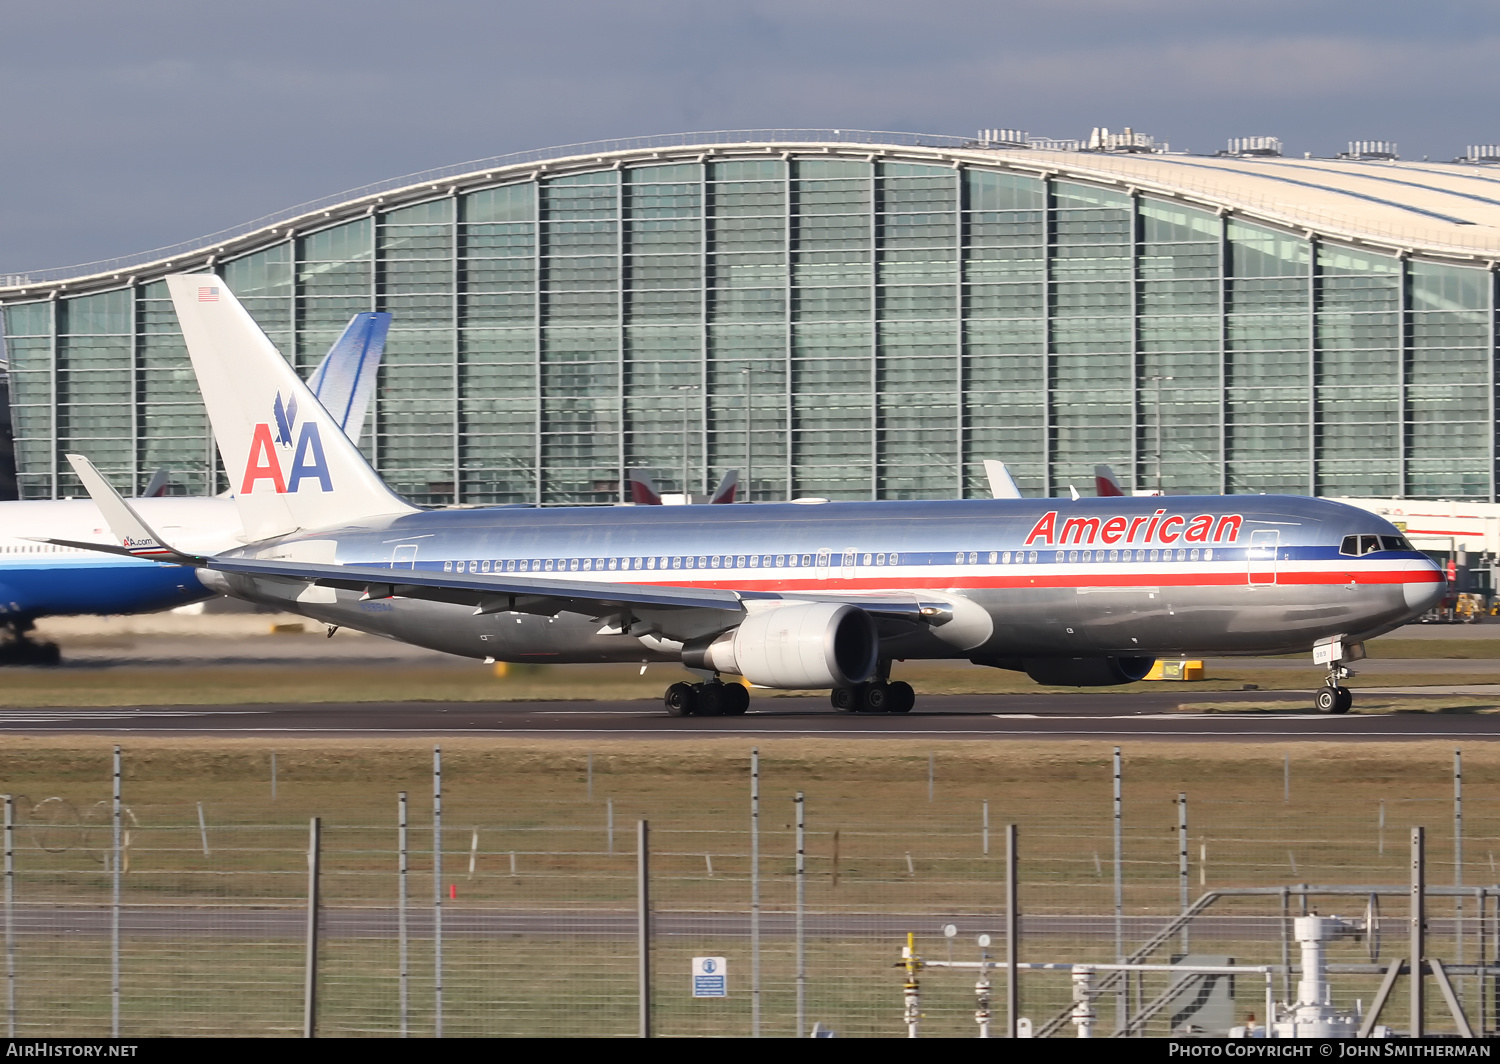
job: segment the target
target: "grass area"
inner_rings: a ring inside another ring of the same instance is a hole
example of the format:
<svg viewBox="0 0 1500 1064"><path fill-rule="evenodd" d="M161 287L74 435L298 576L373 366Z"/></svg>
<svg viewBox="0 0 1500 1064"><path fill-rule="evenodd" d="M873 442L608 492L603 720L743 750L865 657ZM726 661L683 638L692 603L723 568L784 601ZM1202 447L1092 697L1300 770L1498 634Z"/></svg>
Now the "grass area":
<svg viewBox="0 0 1500 1064"><path fill-rule="evenodd" d="M899 974L890 968L909 929L928 958L947 955L938 929L951 918L962 928L956 957L973 954L973 934L998 931L1002 906L1001 824L1020 825L1023 909L1030 914L1093 915L1092 923L1026 941L1026 960L1105 960L1113 950L1111 746L1095 742L926 743L770 739L761 742L762 905L781 922L765 937L766 1032L792 1033L795 973L787 915L794 905L795 793L805 793L809 912L858 915L886 929L870 936L814 932L809 949L809 1016L847 1035L899 1033ZM630 914L634 901L634 824L651 821L655 907L662 916L746 912L749 898L748 749L746 740L560 741L443 740L444 887L456 888L445 952L446 1034L631 1034L634 952L629 937L567 928L598 913ZM432 905L432 743L418 739L276 739L277 799L270 799L270 742L137 736L125 742L126 905L200 913L196 927L125 939L125 1033L293 1034L298 1028L301 953L294 931L245 937L202 928L203 913L296 911L305 895L307 818L325 818L324 893L330 907L371 906L388 913L396 898L396 791L409 792L412 907L420 915ZM1124 898L1126 915L1168 915L1178 908L1177 794L1188 795L1190 889L1308 882L1403 883L1408 826L1428 826L1430 882L1453 878L1451 743L1238 745L1148 742L1124 747ZM104 865L112 740L99 736L10 737L0 752L0 788L18 795L17 896L22 908L106 905L111 884ZM656 941L658 1022L664 1034L744 1034L748 1028L748 942L689 922ZM95 932L24 933L19 946L23 1034L98 1032L108 1017L107 940ZM379 937L329 937L323 954L325 1031L388 1034L395 1024L395 942ZM1500 743L1465 749L1465 883L1495 882L1500 824ZM931 1034L972 1032L972 974L932 971L923 976ZM730 957L731 1000L694 1002L686 993L690 957ZM499 936L462 931L467 913L539 914L536 933ZM414 1034L431 1030L430 945L413 943ZM1042 1018L1067 1004L1067 979L1038 976L1027 985L1028 1014ZM1251 964L1279 960L1275 937L1194 945ZM1434 953L1452 959L1458 948L1443 932L1452 902L1432 900ZM1213 914L1277 915L1275 899L1219 903ZM1337 979L1338 1000L1370 996L1370 980ZM1260 1014L1258 981L1244 979L1242 1009ZM1362 943L1339 942L1332 960L1362 961ZM1322 911L1363 910L1363 900L1328 901ZM197 804L202 803L209 854L203 855ZM1400 902L1388 899L1388 917L1399 923ZM986 856L983 803L992 825Z"/></svg>
<svg viewBox="0 0 1500 1064"><path fill-rule="evenodd" d="M1403 639L1398 636L1386 636L1372 641L1366 645L1371 657L1379 659L1461 659L1492 660L1500 658L1500 639L1464 639L1460 637L1449 639Z"/></svg>

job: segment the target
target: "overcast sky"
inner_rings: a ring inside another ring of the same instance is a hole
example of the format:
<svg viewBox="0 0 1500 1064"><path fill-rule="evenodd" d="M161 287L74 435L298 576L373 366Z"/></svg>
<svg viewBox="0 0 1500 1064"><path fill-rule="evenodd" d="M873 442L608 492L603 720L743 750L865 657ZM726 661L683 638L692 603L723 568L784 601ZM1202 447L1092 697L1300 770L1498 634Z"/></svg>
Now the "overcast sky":
<svg viewBox="0 0 1500 1064"><path fill-rule="evenodd" d="M1332 155L1352 139L1395 139L1405 158L1451 159L1471 143L1500 142L1496 70L1500 68L1500 4L1478 0L1239 0L546 0L540 3L499 0L266 0L237 4L204 0L0 0L0 92L5 168L0 207L0 273L67 265L171 244L367 182L471 159L598 138L733 128L856 128L970 135L980 127L1020 128L1041 136L1084 137L1094 126L1131 127L1199 153L1217 150L1231 136L1278 135L1290 152Z"/></svg>

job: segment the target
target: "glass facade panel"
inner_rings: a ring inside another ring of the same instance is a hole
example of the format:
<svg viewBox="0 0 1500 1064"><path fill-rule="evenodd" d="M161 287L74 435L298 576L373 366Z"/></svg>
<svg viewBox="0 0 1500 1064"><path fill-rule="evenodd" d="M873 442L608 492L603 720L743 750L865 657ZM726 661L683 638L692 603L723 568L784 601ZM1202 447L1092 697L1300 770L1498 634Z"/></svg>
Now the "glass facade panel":
<svg viewBox="0 0 1500 1064"><path fill-rule="evenodd" d="M1494 272L1330 243L1154 195L974 162L950 167L903 160L878 151L791 158L643 158L558 176L536 171L496 174L494 186L374 208L365 216L288 234L215 265L276 346L306 373L355 312L386 309L395 316L364 448L391 486L421 503L608 503L620 500L626 470L642 468L666 491L706 492L728 468L740 468L754 499L986 496L985 459L1002 458L1028 494L1061 494L1107 462L1131 489L1493 498ZM60 454L80 447L120 483L140 486L162 466L182 491L214 492L223 485L165 284L151 279L112 291L17 301L3 308L21 486L29 498L75 493Z"/></svg>

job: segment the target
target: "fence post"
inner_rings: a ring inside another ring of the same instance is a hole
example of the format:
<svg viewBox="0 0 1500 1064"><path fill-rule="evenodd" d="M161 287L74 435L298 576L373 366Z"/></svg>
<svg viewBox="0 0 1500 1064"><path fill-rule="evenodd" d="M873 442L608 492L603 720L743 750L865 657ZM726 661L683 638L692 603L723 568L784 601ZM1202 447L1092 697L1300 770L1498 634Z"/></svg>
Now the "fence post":
<svg viewBox="0 0 1500 1064"><path fill-rule="evenodd" d="M442 887L441 776L441 748L435 744L433 758L433 793L434 797L433 820L434 961L434 1003L435 1007L434 1036L441 1039L443 1032Z"/></svg>
<svg viewBox="0 0 1500 1064"><path fill-rule="evenodd" d="M1425 835L1423 826L1416 826L1411 828L1410 855L1410 900L1409 929L1411 1038L1421 1038L1424 1034L1424 985L1423 968L1425 953Z"/></svg>
<svg viewBox="0 0 1500 1064"><path fill-rule="evenodd" d="M1189 905L1189 874L1188 841L1187 797L1185 792L1179 792L1178 801L1179 871L1180 913L1186 914ZM1189 926L1184 922L1181 935L1181 947L1184 954L1189 953Z"/></svg>
<svg viewBox="0 0 1500 1064"><path fill-rule="evenodd" d="M987 800L982 801L982 856L989 857L989 804Z"/></svg>
<svg viewBox="0 0 1500 1064"><path fill-rule="evenodd" d="M805 887L806 879L805 856L805 802L803 792L799 791L795 797L796 827L796 908L795 921L796 979L796 1026L798 1039L805 1037L806 1003L805 916Z"/></svg>
<svg viewBox="0 0 1500 1064"><path fill-rule="evenodd" d="M638 822L637 845L637 884L638 904L637 915L639 1036L644 1039L652 1037L651 1018L650 947L651 943L649 885L649 823L643 819Z"/></svg>
<svg viewBox="0 0 1500 1064"><path fill-rule="evenodd" d="M758 748L751 748L751 821L750 825L751 861L750 873L751 881L751 985L752 1037L761 1038L761 980L760 925L759 840L759 769Z"/></svg>
<svg viewBox="0 0 1500 1064"><path fill-rule="evenodd" d="M319 897L321 834L321 818L313 817L310 821L310 830L307 856L308 870L305 989L304 996L304 1038L314 1038L316 1033L316 1004Z"/></svg>
<svg viewBox="0 0 1500 1064"><path fill-rule="evenodd" d="M5 886L5 925L7 980L7 1016L8 1036L14 1038L16 1033L16 977L14 927L14 802L12 794L4 795L4 864Z"/></svg>
<svg viewBox="0 0 1500 1064"><path fill-rule="evenodd" d="M1454 803L1454 868L1453 883L1455 887L1463 887L1463 805L1461 749L1455 747L1453 759ZM1463 964L1465 959L1464 940L1464 906L1462 893L1455 896L1455 963ZM1467 980L1463 979L1460 984L1466 988Z"/></svg>
<svg viewBox="0 0 1500 1064"><path fill-rule="evenodd" d="M1116 963L1124 963L1123 892L1122 859L1123 855L1122 818L1122 768L1121 747L1113 747L1113 890ZM1116 994L1117 1030L1123 1030L1129 1013L1129 980L1127 975L1120 982L1121 989Z"/></svg>
<svg viewBox="0 0 1500 1064"><path fill-rule="evenodd" d="M399 1020L400 1038L409 1037L409 952L407 919L408 897L408 817L407 792L403 791L398 794L398 909L397 914L398 936L398 976Z"/></svg>
<svg viewBox="0 0 1500 1064"><path fill-rule="evenodd" d="M1017 1038L1020 1006L1020 997L1018 979L1019 934L1020 926L1018 900L1018 837L1016 824L1010 823L1005 828L1006 848L1006 955L1007 977L1007 1038Z"/></svg>
<svg viewBox="0 0 1500 1064"><path fill-rule="evenodd" d="M111 1037L119 1038L120 1031L120 923L122 858L121 746L115 745L113 753L113 803L112 807L113 851L112 901L111 908Z"/></svg>

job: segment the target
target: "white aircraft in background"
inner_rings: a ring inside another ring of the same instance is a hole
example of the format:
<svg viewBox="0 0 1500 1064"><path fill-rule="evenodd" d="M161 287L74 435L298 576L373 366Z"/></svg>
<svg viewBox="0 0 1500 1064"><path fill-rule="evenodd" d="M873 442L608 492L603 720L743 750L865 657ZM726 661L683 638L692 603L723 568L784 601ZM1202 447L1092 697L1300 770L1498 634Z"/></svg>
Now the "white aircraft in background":
<svg viewBox="0 0 1500 1064"><path fill-rule="evenodd" d="M43 542L50 539L112 543L108 525L95 503L87 499L0 501L0 664L57 664L60 655L56 644L35 642L28 636L38 618L57 615L143 613L179 606L215 596L220 592L204 586L191 568L170 567ZM356 314L308 380L310 389L357 446L364 428L392 315L383 312ZM135 505L153 522L200 550L217 552L245 542L236 503L229 497L172 497L164 494L169 473L159 470ZM280 412L287 426L296 420L295 406Z"/></svg>

